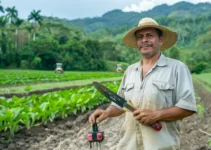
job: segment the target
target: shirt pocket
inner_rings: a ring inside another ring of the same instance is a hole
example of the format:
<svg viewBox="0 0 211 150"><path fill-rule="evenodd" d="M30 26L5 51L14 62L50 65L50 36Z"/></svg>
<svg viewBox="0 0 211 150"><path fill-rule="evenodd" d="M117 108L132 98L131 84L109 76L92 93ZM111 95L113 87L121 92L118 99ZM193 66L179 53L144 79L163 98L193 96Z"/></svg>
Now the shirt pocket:
<svg viewBox="0 0 211 150"><path fill-rule="evenodd" d="M134 90L134 83L129 83L127 84L123 87L125 99L127 100L131 100L132 98L132 97Z"/></svg>
<svg viewBox="0 0 211 150"><path fill-rule="evenodd" d="M168 82L162 81L154 81L152 82L155 87L159 90L161 98L159 98L165 100L164 103L166 103L166 107L170 107L173 106L173 95L174 85Z"/></svg>

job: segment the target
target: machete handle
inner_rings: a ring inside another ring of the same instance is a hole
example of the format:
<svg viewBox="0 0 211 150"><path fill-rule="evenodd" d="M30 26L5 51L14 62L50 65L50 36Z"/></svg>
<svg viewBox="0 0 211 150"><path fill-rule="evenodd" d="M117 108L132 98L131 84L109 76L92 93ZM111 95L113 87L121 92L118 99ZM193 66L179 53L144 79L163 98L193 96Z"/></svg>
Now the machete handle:
<svg viewBox="0 0 211 150"><path fill-rule="evenodd" d="M156 122L151 125L151 126L154 130L159 131L162 129L162 126L160 122Z"/></svg>
<svg viewBox="0 0 211 150"><path fill-rule="evenodd" d="M162 126L160 122L156 122L151 125L151 126L154 130L159 131L162 129ZM127 103L134 109L132 112L136 110L136 109L134 105L130 99Z"/></svg>

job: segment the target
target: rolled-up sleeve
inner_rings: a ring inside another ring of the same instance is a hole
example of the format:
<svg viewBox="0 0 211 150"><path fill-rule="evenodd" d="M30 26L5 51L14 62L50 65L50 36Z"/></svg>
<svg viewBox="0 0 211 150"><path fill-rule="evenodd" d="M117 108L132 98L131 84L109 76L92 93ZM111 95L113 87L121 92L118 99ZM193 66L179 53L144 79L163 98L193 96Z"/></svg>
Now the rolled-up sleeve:
<svg viewBox="0 0 211 150"><path fill-rule="evenodd" d="M187 67L183 64L177 67L178 71L177 69L176 82L176 101L176 106L184 109L192 111L197 112L196 103L194 94L194 90L193 86L192 79L191 75Z"/></svg>

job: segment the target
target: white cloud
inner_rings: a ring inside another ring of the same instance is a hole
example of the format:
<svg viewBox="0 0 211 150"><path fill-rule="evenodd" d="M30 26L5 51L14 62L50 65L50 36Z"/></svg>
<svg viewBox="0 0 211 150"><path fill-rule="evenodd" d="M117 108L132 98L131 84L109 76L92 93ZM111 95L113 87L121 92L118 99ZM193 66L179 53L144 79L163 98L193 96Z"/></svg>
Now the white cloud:
<svg viewBox="0 0 211 150"><path fill-rule="evenodd" d="M140 4L132 4L129 6L127 6L122 10L127 12L132 11L139 12L148 10L154 7L155 3L154 5L153 0L143 0L138 3Z"/></svg>
<svg viewBox="0 0 211 150"><path fill-rule="evenodd" d="M169 0L171 1L167 0L139 0L141 1L137 4L132 4L129 6L124 7L123 11L128 12L132 11L139 12L146 11L153 8L154 7L158 5L164 4L164 3L168 5L172 5L178 2L183 1L181 0ZM211 0L183 0L189 2L196 4L202 2L211 2Z"/></svg>

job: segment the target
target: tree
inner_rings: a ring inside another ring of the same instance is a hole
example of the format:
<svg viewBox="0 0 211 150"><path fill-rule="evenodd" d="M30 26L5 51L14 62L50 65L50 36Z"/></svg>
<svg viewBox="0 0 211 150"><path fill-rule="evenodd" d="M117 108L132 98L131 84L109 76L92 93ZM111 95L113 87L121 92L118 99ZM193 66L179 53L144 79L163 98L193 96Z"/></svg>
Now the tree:
<svg viewBox="0 0 211 150"><path fill-rule="evenodd" d="M206 69L206 68L208 64L205 62L200 62L195 65L194 66L190 71L192 72L190 73L194 73L199 74Z"/></svg>
<svg viewBox="0 0 211 150"><path fill-rule="evenodd" d="M18 15L18 11L16 9L14 5L12 8L8 7L5 9L7 13L6 17L7 16L9 20L9 24L10 23L16 19Z"/></svg>
<svg viewBox="0 0 211 150"><path fill-rule="evenodd" d="M40 69L53 69L54 65L56 62L58 58L58 52L57 54L58 46L59 46L57 41L51 38L47 38L49 39L38 39L35 41L31 41L30 44L26 45L19 51L21 58L21 60L27 60L28 67ZM39 67L41 68L36 68Z"/></svg>
<svg viewBox="0 0 211 150"><path fill-rule="evenodd" d="M169 57L175 59L180 60L180 52L178 48L174 46L171 48L170 47L169 56Z"/></svg>
<svg viewBox="0 0 211 150"><path fill-rule="evenodd" d="M1 4L1 0L0 3L0 12L4 13L4 9L2 5Z"/></svg>
<svg viewBox="0 0 211 150"><path fill-rule="evenodd" d="M28 21L31 21L32 19L33 28L34 26L33 40L34 42L36 39L36 33L37 25L41 25L42 20L43 20L40 14L41 10L36 11L34 10L33 10L28 17Z"/></svg>
<svg viewBox="0 0 211 150"><path fill-rule="evenodd" d="M64 26L63 24L59 23L47 23L43 24L43 26L45 28L41 28L44 29L43 34L45 34L45 36L49 36L49 34L61 44L61 45L64 44L71 39L71 37L73 38L74 33L71 32L73 31L69 28Z"/></svg>
<svg viewBox="0 0 211 150"><path fill-rule="evenodd" d="M198 49L200 49L204 51L211 51L210 49L211 45L211 31L208 31L208 32L204 34L199 36L197 39L196 45Z"/></svg>
<svg viewBox="0 0 211 150"><path fill-rule="evenodd" d="M105 41L100 43L101 45L102 53L104 60L113 60L114 61L113 57L114 58L116 58L117 54L116 53L115 45L116 43L109 41Z"/></svg>
<svg viewBox="0 0 211 150"><path fill-rule="evenodd" d="M0 44L1 42L0 48L0 52L2 52L3 48L3 47L4 33L5 32L3 32L6 25L8 21L6 17L4 16L0 16L0 27L1 31L0 36Z"/></svg>
<svg viewBox="0 0 211 150"><path fill-rule="evenodd" d="M105 67L103 60L102 62L103 57L102 52L101 54L102 50L103 49L101 49L99 41L95 40L90 40L90 39L83 41L83 43L87 50L84 53L83 60L84 62L83 67L84 71L85 69L88 70L103 70Z"/></svg>
<svg viewBox="0 0 211 150"><path fill-rule="evenodd" d="M24 26L22 27L27 30L28 42L29 44L31 37L31 33L33 29L33 26L29 25L31 24L27 24Z"/></svg>
<svg viewBox="0 0 211 150"><path fill-rule="evenodd" d="M13 19L11 23L15 26L16 30L15 35L15 48L17 51L18 45L18 34L19 26L25 21L22 19L16 18L14 21Z"/></svg>

